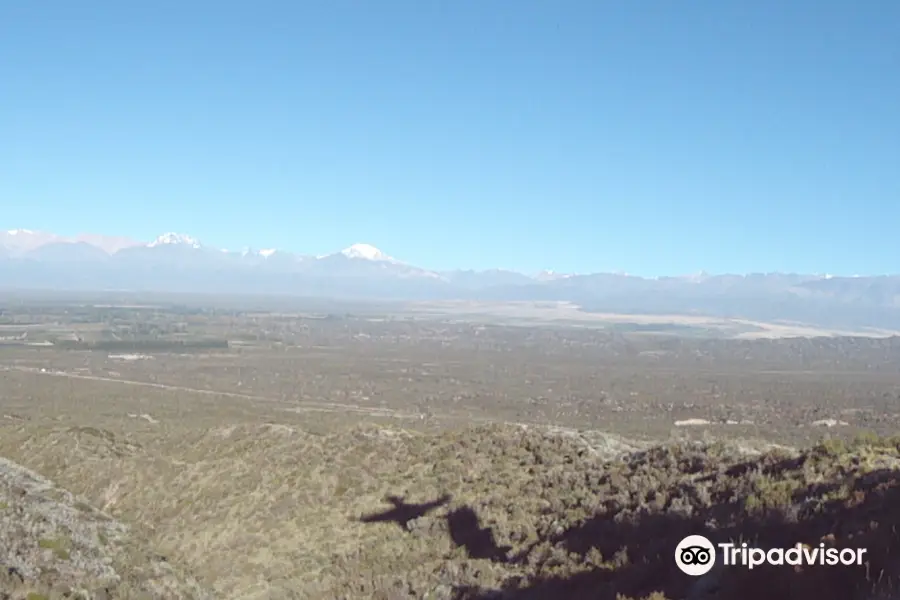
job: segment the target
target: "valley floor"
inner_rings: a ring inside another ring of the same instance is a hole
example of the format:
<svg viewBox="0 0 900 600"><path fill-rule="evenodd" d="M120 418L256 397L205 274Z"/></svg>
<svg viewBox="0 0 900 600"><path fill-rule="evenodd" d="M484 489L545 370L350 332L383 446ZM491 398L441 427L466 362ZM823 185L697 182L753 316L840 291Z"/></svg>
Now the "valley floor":
<svg viewBox="0 0 900 600"><path fill-rule="evenodd" d="M58 597L66 590L81 590L90 598L492 598L501 588L508 598L643 598L658 590L668 598L757 598L766 593L774 597L863 599L895 581L897 559L895 477L900 454L894 441L872 438L851 443L835 440L803 452L726 443L673 440L652 447L609 435L513 425L433 426L416 421L334 412L289 412L272 403L212 394L188 396L177 390L108 384L101 395L97 382L50 378L58 388L24 403L4 400L0 454L12 461L0 464L1 562L11 568L2 584L11 599L27 593ZM872 562L866 569L791 571L716 571L696 581L674 570L672 552L681 536L703 531L715 539L750 538L761 544L867 544ZM1 374L3 390L29 390L40 374L8 371Z"/></svg>

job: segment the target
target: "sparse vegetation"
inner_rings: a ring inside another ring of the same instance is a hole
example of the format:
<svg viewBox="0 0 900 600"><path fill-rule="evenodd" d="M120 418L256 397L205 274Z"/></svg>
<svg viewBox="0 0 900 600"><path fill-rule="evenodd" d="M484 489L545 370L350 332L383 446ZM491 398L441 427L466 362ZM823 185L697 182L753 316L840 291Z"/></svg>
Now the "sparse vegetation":
<svg viewBox="0 0 900 600"><path fill-rule="evenodd" d="M69 322L57 308L29 306L27 313L4 307L8 327L69 328L89 342L96 323L113 332L127 320L140 335L237 340L245 343L211 352L128 354L11 344L0 348L0 457L0 529L0 598L386 598L472 599L591 598L622 600L783 597L846 600L877 600L900 584L896 476L900 458L895 411L897 375L883 370L834 370L839 342L791 342L818 357L819 374L792 372L780 346L768 342L686 341L635 334L492 327L432 322L382 321L335 315L330 319L230 310L90 309ZM687 533L703 533L715 540L743 539L760 545L827 544L869 547L867 569L715 571L695 581L674 570L673 548ZM875 366L892 356L894 341L872 341L857 360ZM645 363L639 354L655 346L672 353ZM711 425L675 428L675 420L705 417ZM710 354L692 363L687 347ZM831 427L810 425L829 417L839 423ZM738 368L730 356L753 355ZM775 356L788 367L770 368Z"/></svg>

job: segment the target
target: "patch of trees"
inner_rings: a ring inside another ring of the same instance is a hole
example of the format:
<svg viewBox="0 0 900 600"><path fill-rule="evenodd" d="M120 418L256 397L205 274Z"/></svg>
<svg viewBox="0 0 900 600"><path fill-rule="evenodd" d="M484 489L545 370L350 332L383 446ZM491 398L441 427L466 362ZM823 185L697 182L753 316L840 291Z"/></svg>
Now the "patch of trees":
<svg viewBox="0 0 900 600"><path fill-rule="evenodd" d="M68 349L124 352L129 351L137 352L141 351L154 352L174 352L194 350L225 349L229 348L228 340L220 339L207 339L205 340L102 340L93 342L70 340L57 340L54 344L58 347Z"/></svg>

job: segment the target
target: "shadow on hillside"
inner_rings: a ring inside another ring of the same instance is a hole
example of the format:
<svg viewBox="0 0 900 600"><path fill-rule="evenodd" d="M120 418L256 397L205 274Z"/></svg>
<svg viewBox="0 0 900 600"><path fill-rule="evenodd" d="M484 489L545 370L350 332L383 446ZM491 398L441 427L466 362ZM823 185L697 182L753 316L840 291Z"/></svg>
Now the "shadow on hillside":
<svg viewBox="0 0 900 600"><path fill-rule="evenodd" d="M469 558L476 559L485 559L504 563L508 562L507 553L511 550L511 546L498 546L492 528L481 527L476 511L468 506L462 506L448 512L446 519L450 537L454 544L465 549ZM401 497L390 495L385 498L385 502L393 504L394 508L381 512L363 516L358 520L363 523L394 522L405 531L409 531L410 522L426 515L435 509L445 505L452 499L451 495L445 494L439 498L429 502L414 504L406 503Z"/></svg>
<svg viewBox="0 0 900 600"><path fill-rule="evenodd" d="M704 600L720 599L751 600L762 598L801 600L887 600L900 597L900 476L900 472L886 469L873 472L852 481L839 480L802 489L791 497L793 509L747 513L742 498L713 497L709 507L691 514L609 511L610 517L597 516L552 537L545 538L509 558L509 547L497 545L492 529L481 527L476 511L468 505L450 510L446 517L451 540L458 547L464 547L471 559L487 559L507 566L510 582L501 590L458 589L454 600L484 600L502 598L512 600L550 599L595 600L643 599L658 591L667 599ZM801 542L814 547L867 548L863 566L762 566L751 570L741 567L716 568L704 577L689 577L680 571L674 561L674 549L684 536L702 534L715 543L744 541L765 548L790 548ZM394 509L361 519L365 522L394 521L403 525L450 501L447 495L434 501L410 506L393 497ZM764 466L762 473L776 477L803 467L802 460L792 459ZM718 477L741 477L751 469L759 469L759 462L736 465ZM829 500L829 495L843 488L842 500Z"/></svg>
<svg viewBox="0 0 900 600"><path fill-rule="evenodd" d="M498 546L496 542L492 528L482 528L479 519L474 509L468 506L464 506L450 512L447 516L447 521L451 539L456 546L465 548L469 557L475 559L486 559L498 562L508 562L507 555L512 546Z"/></svg>
<svg viewBox="0 0 900 600"><path fill-rule="evenodd" d="M585 557L592 551L600 551L606 564L601 568L582 561L590 569L575 573L532 576L525 584L513 583L503 590L502 598L521 600L552 598L614 600L619 596L642 599L657 591L667 598L692 600L711 599L757 600L763 598L802 600L883 600L900 597L900 479L897 471L885 470L872 472L850 485L849 500L814 503L803 509L804 501L823 497L848 483L840 481L829 485L811 486L792 498L801 508L788 514L782 512L748 515L740 503L714 498L711 508L689 516L641 513L629 519L596 517L544 541L556 547L558 565L574 562L563 558L570 552ZM715 543L743 540L761 547L792 547L800 541L816 548L820 542L840 548L867 548L863 566L764 566L751 570L734 566L713 570L706 577L694 578L681 573L674 562L674 550L680 540L691 534L704 535ZM457 600L484 600L497 597L497 591L458 591ZM787 462L766 469L773 474L798 466ZM525 563L527 552L517 557L517 562ZM891 589L891 595L874 595L876 589L882 594ZM607 562L618 553L619 557L612 565ZM534 564L528 571L541 573Z"/></svg>
<svg viewBox="0 0 900 600"><path fill-rule="evenodd" d="M385 498L385 502L392 504L393 508L382 512L363 516L359 520L364 523L389 522L395 522L403 531L408 531L410 522L426 515L430 512L448 503L452 497L448 493L433 501L416 504L406 503L402 497L390 495Z"/></svg>

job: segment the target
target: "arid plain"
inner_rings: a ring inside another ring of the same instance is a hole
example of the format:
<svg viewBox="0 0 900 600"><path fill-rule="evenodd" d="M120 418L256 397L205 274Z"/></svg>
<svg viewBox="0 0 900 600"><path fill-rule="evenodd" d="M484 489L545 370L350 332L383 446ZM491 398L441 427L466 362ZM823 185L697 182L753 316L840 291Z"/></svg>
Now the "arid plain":
<svg viewBox="0 0 900 600"><path fill-rule="evenodd" d="M900 338L887 337L747 338L746 331L724 335L627 318L556 322L493 322L432 305L411 308L302 306L254 307L239 303L160 302L149 305L19 298L0 312L0 458L0 597L15 598L613 598L754 598L787 590L796 598L889 598L897 568L891 510L900 408ZM862 571L730 574L693 580L675 571L671 555L679 538L700 528L714 538L741 536L765 543L869 540L873 562Z"/></svg>

